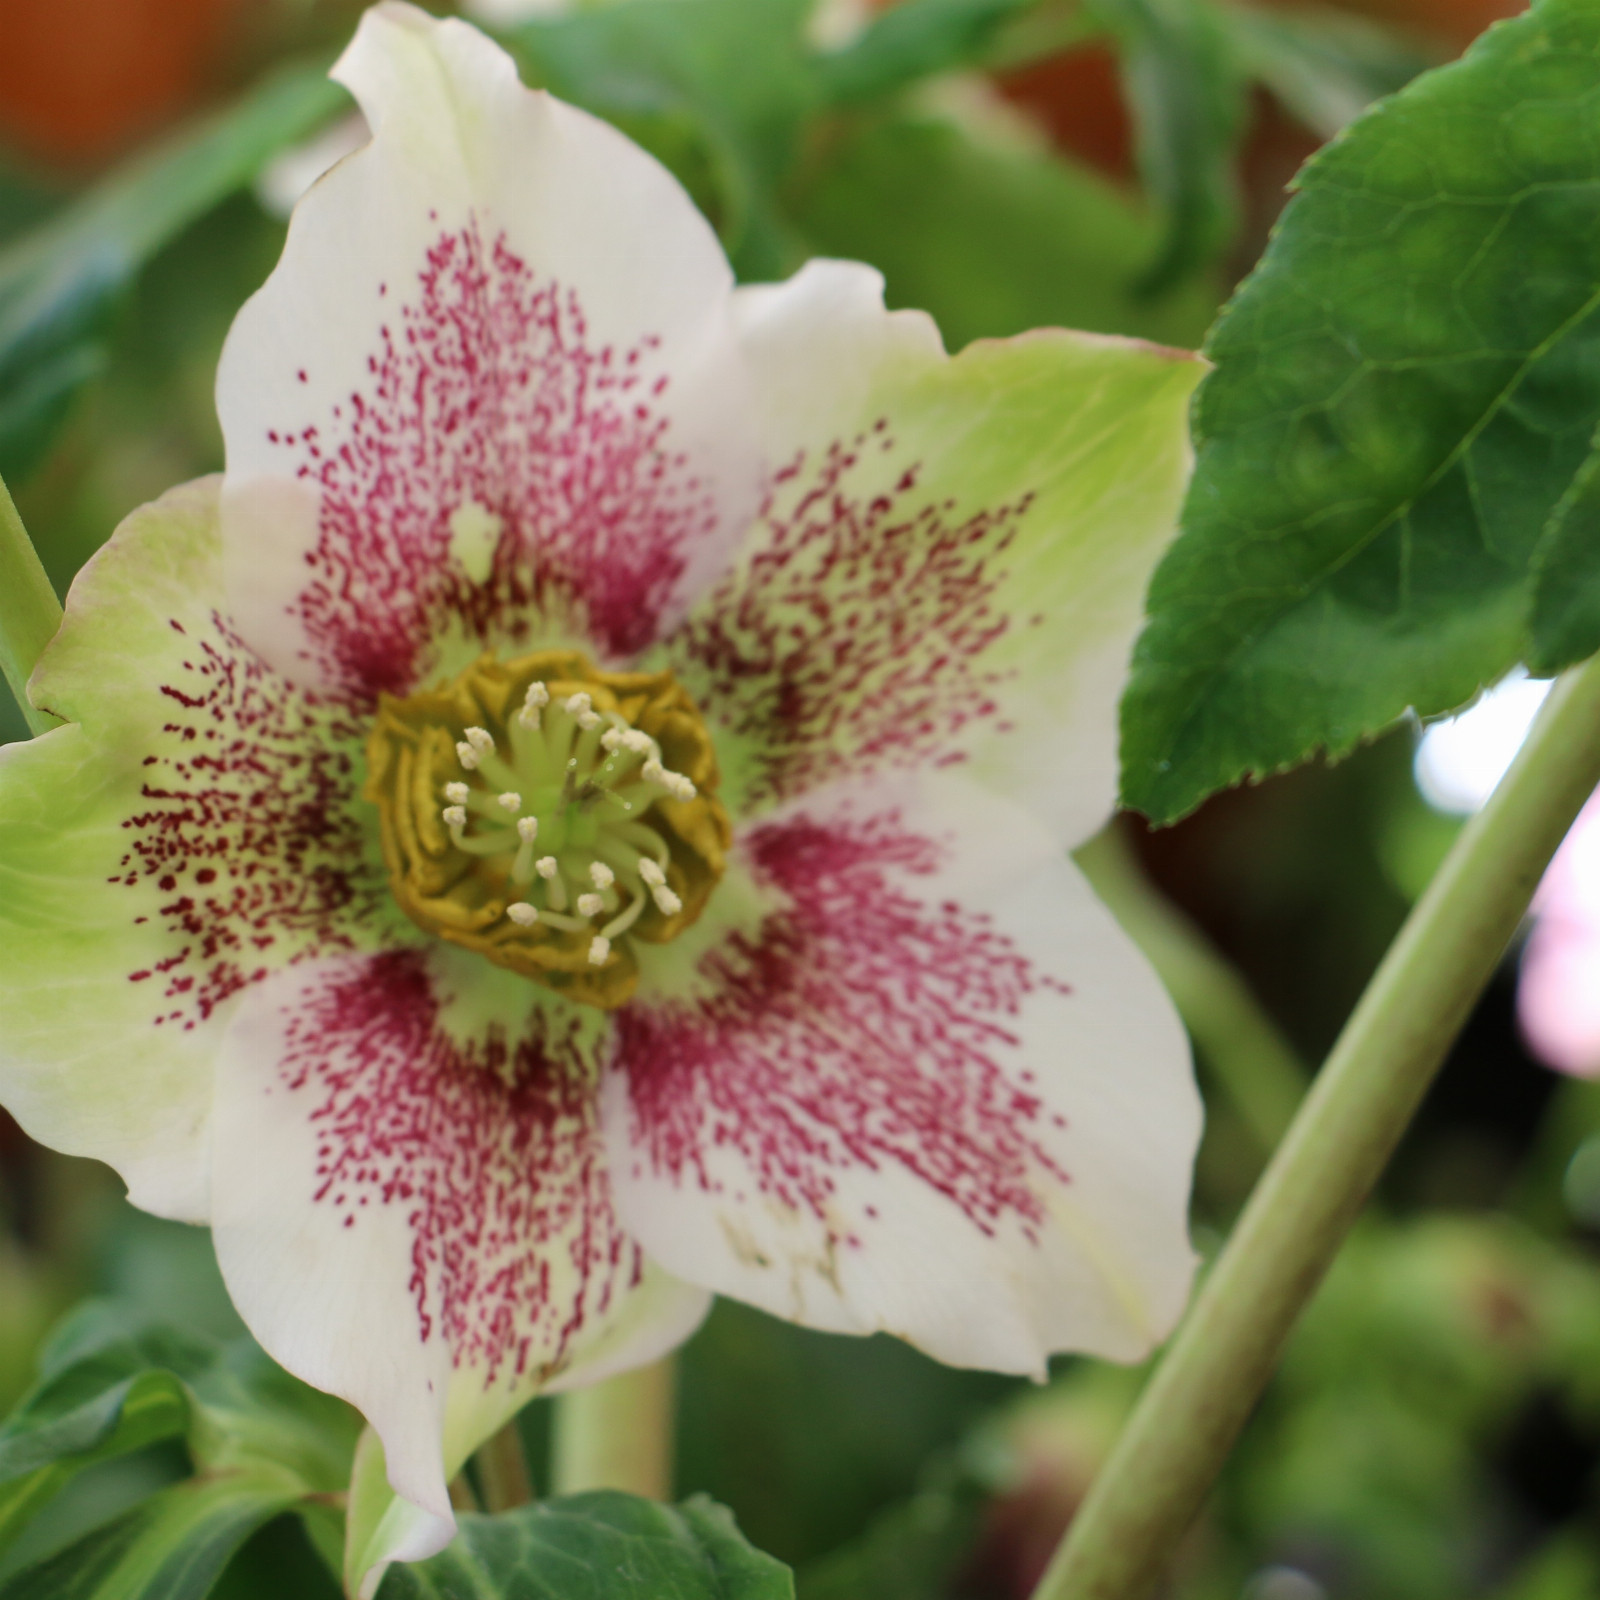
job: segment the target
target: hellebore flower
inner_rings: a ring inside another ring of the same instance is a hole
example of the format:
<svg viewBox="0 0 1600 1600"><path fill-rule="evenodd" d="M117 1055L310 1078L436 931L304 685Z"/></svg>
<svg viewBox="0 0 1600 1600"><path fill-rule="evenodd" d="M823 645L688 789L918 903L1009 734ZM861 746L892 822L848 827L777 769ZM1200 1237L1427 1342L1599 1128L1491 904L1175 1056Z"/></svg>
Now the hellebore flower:
<svg viewBox="0 0 1600 1600"><path fill-rule="evenodd" d="M823 1330L896 1332L944 1361L1038 1375L1052 1350L1138 1359L1175 1321L1193 1272L1184 1214L1199 1115L1182 1029L1153 975L1066 857L1114 808L1115 709L1149 571L1169 535L1188 463L1183 417L1197 362L1126 341L1049 331L946 355L925 315L885 312L876 273L819 261L781 285L736 289L713 234L669 175L609 126L519 84L509 58L471 27L391 3L368 13L339 67L374 133L299 203L280 265L235 321L217 380L228 470L134 513L80 578L30 692L69 724L0 758L0 1096L37 1138L112 1163L147 1210L210 1225L229 1290L260 1343L292 1372L355 1403L380 1436L402 1514L381 1554L415 1558L450 1537L449 1474L528 1397L650 1360L693 1330L715 1290Z"/></svg>

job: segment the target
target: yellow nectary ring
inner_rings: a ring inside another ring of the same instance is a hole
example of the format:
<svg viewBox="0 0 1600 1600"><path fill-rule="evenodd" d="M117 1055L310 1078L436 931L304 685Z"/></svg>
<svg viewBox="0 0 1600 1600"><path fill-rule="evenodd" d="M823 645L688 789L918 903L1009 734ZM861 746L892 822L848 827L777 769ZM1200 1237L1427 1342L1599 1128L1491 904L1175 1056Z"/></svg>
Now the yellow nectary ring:
<svg viewBox="0 0 1600 1600"><path fill-rule="evenodd" d="M418 926L586 1004L609 1008L625 1003L638 981L631 941L667 942L698 918L724 869L731 826L716 793L720 775L708 730L689 696L670 672L603 672L579 652L549 649L502 662L487 654L447 684L400 699L383 696L367 747L366 797L378 806L383 849L395 900Z"/></svg>

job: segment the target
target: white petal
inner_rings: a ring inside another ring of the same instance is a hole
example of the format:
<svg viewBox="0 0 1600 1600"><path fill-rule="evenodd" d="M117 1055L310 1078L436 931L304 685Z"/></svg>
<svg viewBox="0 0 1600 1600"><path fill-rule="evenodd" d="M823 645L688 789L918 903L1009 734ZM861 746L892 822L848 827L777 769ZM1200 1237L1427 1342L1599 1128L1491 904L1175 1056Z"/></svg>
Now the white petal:
<svg viewBox="0 0 1600 1600"><path fill-rule="evenodd" d="M1145 344L1053 330L976 344L949 358L925 315L884 311L879 274L853 263L814 261L785 284L740 289L736 299L745 348L760 387L777 487L728 578L698 606L670 651L703 710L744 748L732 771L750 773L734 802L746 811L836 779L955 760L1037 811L1070 847L1100 828L1116 800L1116 710L1150 572L1171 537L1189 464L1185 409L1201 363Z"/></svg>
<svg viewBox="0 0 1600 1600"><path fill-rule="evenodd" d="M0 1097L33 1136L61 1150L106 1161L126 1180L133 1203L162 1215L200 1223L208 1219L208 1121L215 1051L239 993L268 973L316 951L373 948L397 918L368 847L357 769L362 735L271 673L234 637L223 619L215 479L179 488L129 516L72 585L65 622L32 677L33 694L70 723L45 737L0 749Z"/></svg>
<svg viewBox="0 0 1600 1600"><path fill-rule="evenodd" d="M242 1004L224 1044L215 1097L212 1193L217 1254L232 1297L261 1345L291 1372L354 1403L382 1438L392 1487L431 1518L450 1519L446 1482L468 1453L549 1379L600 1345L657 1353L644 1322L659 1320L658 1339L682 1336L704 1310L703 1296L657 1277L615 1222L592 1103L593 1052L604 1042L603 1018L551 1003L532 986L469 955L443 950L306 964L264 984ZM420 1537L415 1520L399 1514L405 1538Z"/></svg>
<svg viewBox="0 0 1600 1600"><path fill-rule="evenodd" d="M225 521L231 606L249 640L301 681L363 693L404 689L445 657L491 645L581 636L616 656L639 650L716 574L759 500L762 466L731 315L731 275L714 235L673 178L606 123L519 85L510 57L468 25L391 2L369 10L334 73L359 99L374 141L317 182L296 210L282 262L234 323L218 375L218 402L227 449ZM451 521L467 506L473 531L499 526L498 547L456 548Z"/></svg>
<svg viewBox="0 0 1600 1600"><path fill-rule="evenodd" d="M813 1327L861 1333L888 1329L948 1363L1041 1374L1048 1354L1069 1348L1131 1361L1145 1354L1180 1314L1194 1266L1185 1217L1200 1115L1183 1029L1152 972L1039 823L972 784L949 776L820 791L747 830L737 847L757 877L789 898L760 931L701 959L707 991L685 999L641 997L618 1017L618 1056L601 1101L623 1224L673 1273Z"/></svg>

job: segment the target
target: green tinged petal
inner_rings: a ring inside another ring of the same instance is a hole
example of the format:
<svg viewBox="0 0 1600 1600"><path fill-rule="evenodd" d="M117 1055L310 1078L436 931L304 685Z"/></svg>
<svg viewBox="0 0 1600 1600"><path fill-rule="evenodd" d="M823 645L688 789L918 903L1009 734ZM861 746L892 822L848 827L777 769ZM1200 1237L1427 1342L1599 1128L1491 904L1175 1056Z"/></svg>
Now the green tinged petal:
<svg viewBox="0 0 1600 1600"><path fill-rule="evenodd" d="M0 749L0 1008L7 1022L0 1054L0 1097L33 1135L67 1152L105 1159L122 1174L136 1203L159 1213L199 1221L207 1217L207 1127L215 1046L235 996L264 974L314 950L373 947L396 933L360 801L358 733L340 708L317 706L284 684L233 638L218 610L221 595L214 482L179 488L131 516L74 584L63 625L29 686L34 701L70 721L42 739Z"/></svg>

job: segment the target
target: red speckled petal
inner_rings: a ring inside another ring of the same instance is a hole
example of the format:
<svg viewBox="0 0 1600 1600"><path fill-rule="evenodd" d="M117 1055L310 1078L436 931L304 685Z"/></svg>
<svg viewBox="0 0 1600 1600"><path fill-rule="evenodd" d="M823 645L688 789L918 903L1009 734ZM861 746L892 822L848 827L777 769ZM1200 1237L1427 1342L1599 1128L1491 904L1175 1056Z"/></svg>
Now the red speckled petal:
<svg viewBox="0 0 1600 1600"><path fill-rule="evenodd" d="M653 1256L678 1275L817 1328L856 1332L891 1330L946 1362L1042 1375L1048 1354L1069 1349L1137 1360L1179 1315L1194 1266L1186 1228L1189 1177L1201 1119L1183 1029L1149 967L1036 821L965 780L946 775L822 791L747 828L737 846L751 873L786 904L700 961L701 993L639 1001L619 1012L619 1054L601 1099L622 1219Z"/></svg>
<svg viewBox="0 0 1600 1600"><path fill-rule="evenodd" d="M721 569L759 501L763 467L731 314L731 275L713 233L666 170L603 122L519 85L509 56L470 26L390 3L369 10L334 74L356 93L375 139L324 177L298 205L281 263L234 323L218 375L218 404L228 453L224 516L232 609L246 637L295 679L357 697L400 692L482 650L570 640L617 659L643 649Z"/></svg>
<svg viewBox="0 0 1600 1600"><path fill-rule="evenodd" d="M295 960L412 937L390 906L358 790L360 733L337 708L320 706L272 672L238 640L222 615L216 479L175 490L129 517L73 584L64 627L47 650L31 685L37 701L71 720L68 727L0 752L0 1096L34 1136L60 1149L105 1160L120 1172L137 1204L167 1216L207 1220L207 1134L213 1057L232 1008L248 986Z"/></svg>
<svg viewBox="0 0 1600 1600"><path fill-rule="evenodd" d="M593 1098L597 1056L608 1036L604 1014L566 1004L473 956L439 948L307 965L259 989L240 1010L221 1052L214 1117L213 1225L219 1260L233 1300L262 1345L291 1372L356 1404L381 1436L397 1493L438 1518L450 1517L445 1483L469 1451L549 1379L585 1357L602 1365L622 1347L638 1362L685 1337L703 1314L706 1298L651 1268L615 1219Z"/></svg>
<svg viewBox="0 0 1600 1600"><path fill-rule="evenodd" d="M1083 841L1105 821L1116 798L1116 710L1150 572L1171 536L1189 464L1185 407L1202 365L1176 351L1057 330L980 343L946 358L932 323L919 313L886 313L878 274L848 262L813 262L787 283L738 291L744 345L766 402L769 453L777 466L774 489L737 564L670 644L675 666L721 731L734 804L749 812L841 778L954 762L1035 810L1068 845Z"/></svg>

